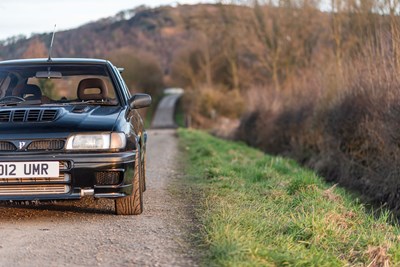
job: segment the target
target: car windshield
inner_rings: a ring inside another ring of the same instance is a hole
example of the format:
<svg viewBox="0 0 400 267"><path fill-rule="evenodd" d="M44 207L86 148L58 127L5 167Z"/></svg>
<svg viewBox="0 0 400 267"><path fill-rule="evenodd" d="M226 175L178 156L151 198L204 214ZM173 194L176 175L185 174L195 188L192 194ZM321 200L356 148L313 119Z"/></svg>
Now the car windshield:
<svg viewBox="0 0 400 267"><path fill-rule="evenodd" d="M32 65L0 66L0 106L9 105L60 105L79 104L102 105L118 105L118 101L113 83L108 74L106 66L102 65L73 65L47 64L45 65Z"/></svg>

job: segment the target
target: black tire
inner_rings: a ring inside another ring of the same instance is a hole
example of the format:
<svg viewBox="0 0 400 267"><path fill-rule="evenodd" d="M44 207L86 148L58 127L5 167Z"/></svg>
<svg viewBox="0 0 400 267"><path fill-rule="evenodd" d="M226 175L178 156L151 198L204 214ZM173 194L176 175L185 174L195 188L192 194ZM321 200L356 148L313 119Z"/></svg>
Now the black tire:
<svg viewBox="0 0 400 267"><path fill-rule="evenodd" d="M142 192L145 192L146 190L146 152L144 152L144 155L143 160L141 164L142 164L142 169L141 167L142 173L142 181L143 179L142 187L143 185L142 189Z"/></svg>
<svg viewBox="0 0 400 267"><path fill-rule="evenodd" d="M143 182L141 174L140 149L138 149L135 158L134 168L133 189L133 194L127 197L119 198L115 199L115 211L117 215L140 215L143 211Z"/></svg>

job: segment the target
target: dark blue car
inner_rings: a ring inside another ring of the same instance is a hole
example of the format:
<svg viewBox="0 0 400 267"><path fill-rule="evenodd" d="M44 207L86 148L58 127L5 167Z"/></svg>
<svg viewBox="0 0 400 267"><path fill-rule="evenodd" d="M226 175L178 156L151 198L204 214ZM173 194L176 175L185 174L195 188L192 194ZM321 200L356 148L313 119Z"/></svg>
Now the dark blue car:
<svg viewBox="0 0 400 267"><path fill-rule="evenodd" d="M136 94L132 96L121 76L119 70L108 61L93 59L32 59L6 61L0 62L0 200L41 200L78 199L84 196L92 196L96 198L114 198L116 214L127 215L137 215L143 212L143 199L142 195L145 190L145 169L146 141L147 137L142 120L137 110L151 105L151 96L144 94Z"/></svg>

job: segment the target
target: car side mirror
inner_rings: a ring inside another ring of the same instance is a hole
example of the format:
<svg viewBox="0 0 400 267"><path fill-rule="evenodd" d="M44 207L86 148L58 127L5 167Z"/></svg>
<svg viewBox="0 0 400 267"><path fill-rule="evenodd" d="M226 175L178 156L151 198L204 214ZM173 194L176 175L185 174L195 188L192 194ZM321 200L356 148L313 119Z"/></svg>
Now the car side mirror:
<svg viewBox="0 0 400 267"><path fill-rule="evenodd" d="M134 94L129 100L129 107L132 109L138 109L150 106L152 101L152 99L150 95L146 94Z"/></svg>

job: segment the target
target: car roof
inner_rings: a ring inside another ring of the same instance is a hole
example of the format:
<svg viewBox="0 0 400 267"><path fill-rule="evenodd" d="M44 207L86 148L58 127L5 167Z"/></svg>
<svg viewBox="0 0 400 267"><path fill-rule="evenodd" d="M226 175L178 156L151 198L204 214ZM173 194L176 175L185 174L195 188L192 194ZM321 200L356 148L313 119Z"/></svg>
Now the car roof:
<svg viewBox="0 0 400 267"><path fill-rule="evenodd" d="M0 61L0 65L23 65L28 64L26 65L37 64L107 64L110 62L108 61L103 59L83 58L52 58L50 62L47 58L36 58L34 59L18 59L12 60Z"/></svg>

